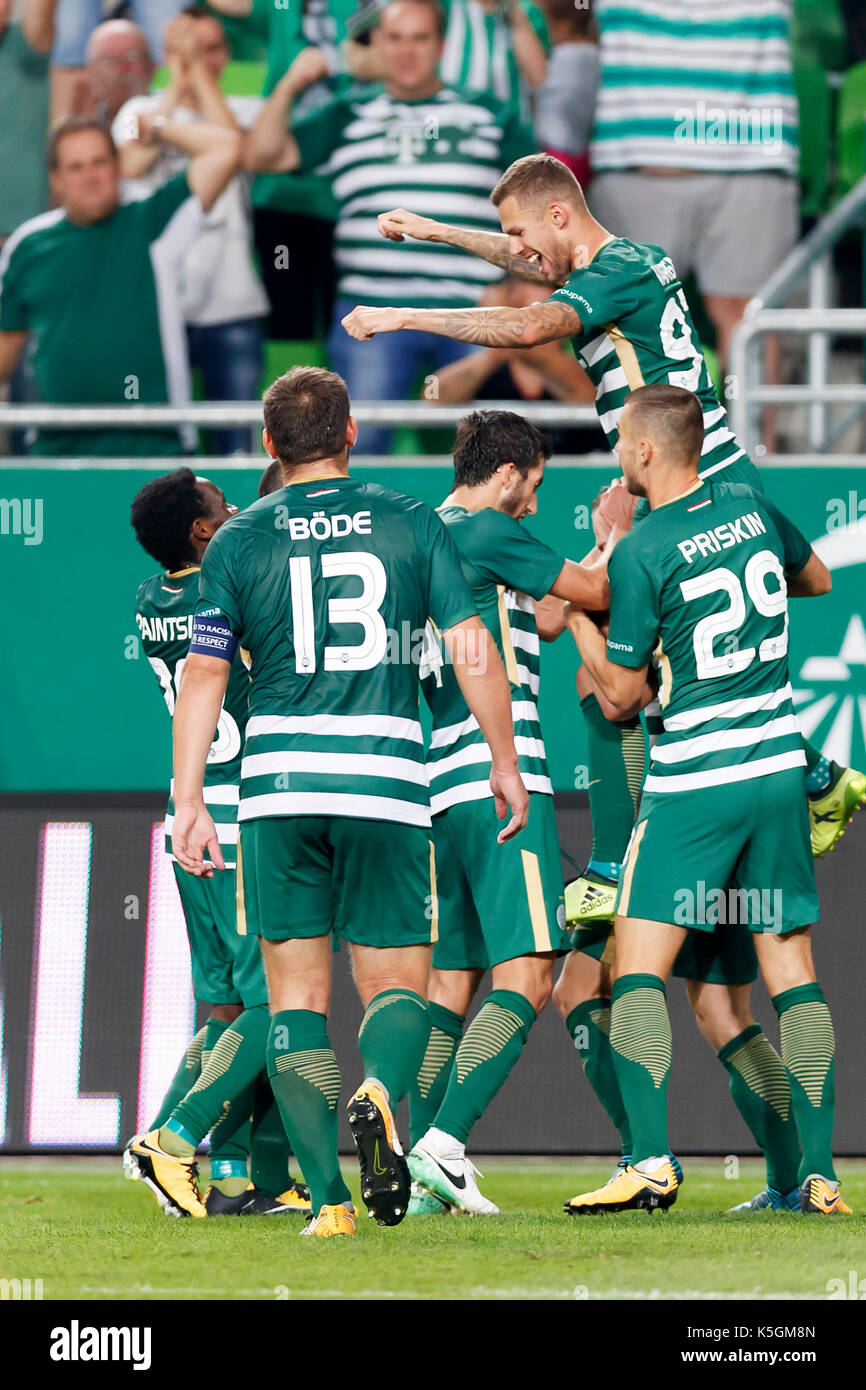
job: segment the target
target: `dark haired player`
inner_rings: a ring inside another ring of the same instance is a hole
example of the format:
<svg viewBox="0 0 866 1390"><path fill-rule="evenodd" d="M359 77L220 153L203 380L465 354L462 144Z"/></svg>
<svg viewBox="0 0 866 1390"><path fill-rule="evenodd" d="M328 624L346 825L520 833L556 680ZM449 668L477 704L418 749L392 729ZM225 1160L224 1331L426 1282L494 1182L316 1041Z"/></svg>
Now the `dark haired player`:
<svg viewBox="0 0 866 1390"><path fill-rule="evenodd" d="M174 868L190 943L194 996L212 1009L202 1035L194 1039L150 1128L171 1145L173 1132L183 1133L187 1110L207 1105L207 1123L199 1138L212 1129L210 1189L202 1202L195 1181L195 1161L139 1150L144 1136L136 1136L123 1156L128 1173L143 1177L168 1212L195 1216L310 1211L307 1192L288 1178L288 1143L267 1091L256 1099L256 1077L264 1067L264 1040L258 1035L267 1030L267 993L258 941L237 931L234 872L242 738L247 716L249 677L240 655L234 663L208 759L205 796L216 824L228 871L214 880L194 879ZM141 546L161 565L161 571L140 585L136 600L136 618L144 650L172 716L187 655L198 594L201 560L212 537L237 510L214 484L182 468L147 482L132 503L132 523ZM253 1187L247 1175L248 1119L256 1109L252 1156ZM170 798L166 819L166 850L172 856L173 802Z"/></svg>
<svg viewBox="0 0 866 1390"><path fill-rule="evenodd" d="M537 708L540 664L539 638L550 641L564 629L562 599L593 610L607 607L606 560L616 537L592 566L560 557L520 523L537 511L536 496L550 451L546 438L517 414L503 411L477 411L462 420L456 432L454 489L438 510L460 554L464 575L481 618L497 644L509 680L519 771L530 794L528 824L518 840L499 847L494 837L495 813L489 779L491 752L452 671L435 646L423 688L433 716L428 768L438 871L439 933L434 946L430 994L431 1038L409 1102L414 1144L408 1162L416 1183L441 1204L467 1212L493 1215L498 1209L480 1193L465 1147L471 1128L505 1082L552 990L555 955L568 948L553 797ZM492 967L492 990L458 1045L468 1006L485 968ZM413 1211L431 1210L429 1199L416 1192Z"/></svg>

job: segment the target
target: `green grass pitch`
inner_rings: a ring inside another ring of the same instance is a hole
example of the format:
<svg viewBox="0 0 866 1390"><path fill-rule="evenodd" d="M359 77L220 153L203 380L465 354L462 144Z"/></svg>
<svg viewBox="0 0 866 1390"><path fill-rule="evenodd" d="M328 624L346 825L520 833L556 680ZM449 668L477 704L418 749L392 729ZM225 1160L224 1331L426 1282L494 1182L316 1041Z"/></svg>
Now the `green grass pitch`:
<svg viewBox="0 0 866 1390"><path fill-rule="evenodd" d="M204 1222L166 1218L144 1185L123 1180L118 1159L15 1159L0 1159L0 1278L42 1279L45 1300L158 1299L222 1300L437 1299L491 1300L828 1298L828 1281L848 1279L861 1264L866 1222L866 1161L842 1161L839 1166L845 1197L858 1215L846 1218L807 1218L787 1213L726 1216L725 1208L754 1194L763 1184L763 1167L755 1160L740 1161L738 1180L726 1179L724 1159L684 1160L686 1181L677 1204L669 1213L630 1213L600 1218L568 1218L561 1210L561 1201L606 1179L613 1164L604 1160L492 1159L482 1163L484 1192L504 1209L500 1218L416 1217L389 1231L361 1217L355 1239L300 1241L301 1218L225 1218ZM347 1161L347 1173L357 1203L356 1169Z"/></svg>

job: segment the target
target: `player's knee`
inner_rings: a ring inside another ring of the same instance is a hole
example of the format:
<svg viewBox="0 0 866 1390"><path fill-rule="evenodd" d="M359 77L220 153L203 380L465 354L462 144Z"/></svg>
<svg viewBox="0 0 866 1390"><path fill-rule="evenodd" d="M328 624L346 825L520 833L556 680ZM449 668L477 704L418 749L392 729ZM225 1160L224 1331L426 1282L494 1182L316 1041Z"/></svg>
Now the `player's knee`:
<svg viewBox="0 0 866 1390"><path fill-rule="evenodd" d="M237 1019L243 1010L243 1004L214 1004L210 1006L210 1018L220 1022L230 1023Z"/></svg>
<svg viewBox="0 0 866 1390"><path fill-rule="evenodd" d="M475 971L441 970L434 967L430 972L428 995L428 1001L459 1015L465 1016L483 972Z"/></svg>

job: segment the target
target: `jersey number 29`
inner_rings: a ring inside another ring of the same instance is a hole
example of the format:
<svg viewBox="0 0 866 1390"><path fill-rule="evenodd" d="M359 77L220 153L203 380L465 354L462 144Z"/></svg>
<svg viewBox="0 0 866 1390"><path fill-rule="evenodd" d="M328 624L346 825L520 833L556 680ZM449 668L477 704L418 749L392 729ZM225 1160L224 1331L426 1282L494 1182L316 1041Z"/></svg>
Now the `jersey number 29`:
<svg viewBox="0 0 866 1390"><path fill-rule="evenodd" d="M767 618L785 617L781 632L760 642L758 647L740 647L735 640L727 643L724 655L714 653L714 642L723 635L735 633L746 620L746 598L741 581L731 569L721 567L680 583L681 594L688 602L718 592L727 594L730 600L729 607L698 620L694 630L693 641L698 680L712 679L743 672L756 657L761 662L775 661L787 654L788 644L787 592L784 573L776 555L765 549L751 556L745 567L744 579L746 592L757 612ZM773 591L768 590L766 580L772 574L780 587Z"/></svg>

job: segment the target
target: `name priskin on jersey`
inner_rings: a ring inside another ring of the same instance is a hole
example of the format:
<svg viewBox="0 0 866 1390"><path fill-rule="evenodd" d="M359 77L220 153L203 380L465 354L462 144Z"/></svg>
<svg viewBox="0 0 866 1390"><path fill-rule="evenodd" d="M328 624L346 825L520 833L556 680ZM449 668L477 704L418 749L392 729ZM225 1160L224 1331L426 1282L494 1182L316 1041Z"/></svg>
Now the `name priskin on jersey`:
<svg viewBox="0 0 866 1390"><path fill-rule="evenodd" d="M758 512L751 512L742 515L729 522L723 523L709 531L701 531L678 543L677 547L690 566L693 561L693 556L698 553L702 556L717 553L762 534L766 534L766 528Z"/></svg>

